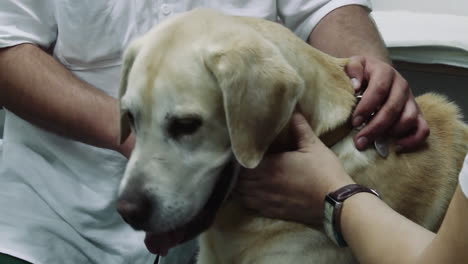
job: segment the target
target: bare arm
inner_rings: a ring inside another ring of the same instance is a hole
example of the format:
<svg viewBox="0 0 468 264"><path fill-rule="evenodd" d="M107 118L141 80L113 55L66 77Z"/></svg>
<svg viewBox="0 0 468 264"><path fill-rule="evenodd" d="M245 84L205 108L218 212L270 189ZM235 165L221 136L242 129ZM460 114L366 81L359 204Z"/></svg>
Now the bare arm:
<svg viewBox="0 0 468 264"><path fill-rule="evenodd" d="M426 247L419 258L418 263L424 264L441 263L468 263L468 198L463 193L459 184L450 204L443 222L437 234L428 247Z"/></svg>
<svg viewBox="0 0 468 264"><path fill-rule="evenodd" d="M324 17L314 29L310 35L308 40L311 45L325 52L334 56L343 58L358 55L367 55L375 57L390 63L388 52L378 31L373 21L370 17L368 11L363 7L355 5L349 5L334 10Z"/></svg>
<svg viewBox="0 0 468 264"><path fill-rule="evenodd" d="M398 214L373 195L363 194L358 194L348 199L343 208L341 224L344 236L360 263L390 263L399 263L403 264L418 263L430 264L455 263L468 263L468 224L468 200L458 187L439 232L435 234L423 228Z"/></svg>
<svg viewBox="0 0 468 264"><path fill-rule="evenodd" d="M386 49L382 39L373 21L369 15L368 10L358 5L348 5L334 10L322 19L309 36L309 43L319 49L336 57L352 57L346 67L347 74L353 79L354 89L366 88L363 98L356 108L353 114L353 124L356 128L366 121L367 125L354 137L355 144L358 149L363 150L375 140L381 137L391 136L397 139L397 151L409 151L422 145L429 134L429 128L417 105L407 82L392 66ZM367 87L362 87L364 80L368 82ZM373 112L378 113L369 121Z"/></svg>
<svg viewBox="0 0 468 264"><path fill-rule="evenodd" d="M118 145L119 127L118 101L92 86L80 80L53 58L36 46L29 44L22 44L17 46L0 50L0 87L1 91L0 104L22 118L38 126L54 133L96 146L116 150L127 156L129 155L132 137L123 145Z"/></svg>

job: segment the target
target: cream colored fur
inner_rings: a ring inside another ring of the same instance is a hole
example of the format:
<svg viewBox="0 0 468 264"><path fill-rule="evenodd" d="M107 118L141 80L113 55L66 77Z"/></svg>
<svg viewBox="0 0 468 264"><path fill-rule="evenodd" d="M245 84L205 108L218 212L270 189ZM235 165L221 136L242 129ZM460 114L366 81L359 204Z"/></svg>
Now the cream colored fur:
<svg viewBox="0 0 468 264"><path fill-rule="evenodd" d="M122 181L120 193L150 191L154 194L161 212L154 213L151 219L159 231L166 231L186 222L205 202L222 165L227 162L231 149L240 164L251 169L258 164L274 139L286 144L288 136L286 125L296 106L305 114L316 134L320 135L343 124L351 114L355 101L350 81L343 69L347 60L334 58L312 48L279 24L251 18L233 17L202 9L193 11L168 20L134 43L127 51L121 92L122 112L135 112L137 144ZM338 156L349 174L359 183L376 189L390 206L414 221L432 230L437 229L456 186L457 176L467 149L468 139L468 128L462 121L457 107L442 97L434 94L427 94L416 99L431 129L431 134L425 147L413 153L396 155L390 143L390 154L386 159L380 158L372 148L362 152L356 150L352 141L353 133L331 148ZM230 201L220 210L212 227L201 235L198 264L232 264L355 263L348 250L335 247L321 231L321 227L312 228L298 224L263 218L243 209L234 201ZM167 116L194 114L203 117L203 126L196 133L179 140L168 138L165 129Z"/></svg>

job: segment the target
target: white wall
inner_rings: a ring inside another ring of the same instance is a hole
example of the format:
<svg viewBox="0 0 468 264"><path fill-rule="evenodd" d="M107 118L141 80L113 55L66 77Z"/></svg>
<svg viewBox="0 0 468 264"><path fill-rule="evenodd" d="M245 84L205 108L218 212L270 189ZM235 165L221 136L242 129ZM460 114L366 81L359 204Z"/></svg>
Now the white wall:
<svg viewBox="0 0 468 264"><path fill-rule="evenodd" d="M420 12L429 13L437 13L457 15L468 16L468 0L443 0L445 1L437 0L371 0L374 10L382 11L383 10L404 10Z"/></svg>
<svg viewBox="0 0 468 264"><path fill-rule="evenodd" d="M429 62L435 58L443 58L446 63L451 57L441 48L430 50L429 47L436 45L451 47L455 44L462 46L467 42L466 34L468 34L468 0L369 0L373 3L374 16L383 36L390 48L391 56L400 60L414 62L422 62L414 60L414 54L425 55ZM399 70L407 80L416 96L428 92L436 92L444 94L460 106L465 116L464 120L468 122L468 100L464 99L468 97L468 77L440 73L405 70ZM404 60L395 53L404 51L407 46L400 44L406 40L409 48ZM423 46L424 40L428 41L428 49L416 49L418 45L411 46L415 39L419 41L419 48ZM437 37L426 38L426 31ZM392 49L392 45L397 43L398 50ZM412 11L410 12L386 12L384 11ZM411 37L405 40L410 31ZM455 56L457 60L462 57ZM432 16L428 13L437 15Z"/></svg>

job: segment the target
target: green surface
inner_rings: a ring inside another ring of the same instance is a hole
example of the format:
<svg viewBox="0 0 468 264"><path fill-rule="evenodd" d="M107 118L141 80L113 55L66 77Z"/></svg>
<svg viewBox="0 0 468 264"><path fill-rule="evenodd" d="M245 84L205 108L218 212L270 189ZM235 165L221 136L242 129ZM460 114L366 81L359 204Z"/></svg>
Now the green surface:
<svg viewBox="0 0 468 264"><path fill-rule="evenodd" d="M0 264L31 264L31 263L14 257L9 255L0 253Z"/></svg>

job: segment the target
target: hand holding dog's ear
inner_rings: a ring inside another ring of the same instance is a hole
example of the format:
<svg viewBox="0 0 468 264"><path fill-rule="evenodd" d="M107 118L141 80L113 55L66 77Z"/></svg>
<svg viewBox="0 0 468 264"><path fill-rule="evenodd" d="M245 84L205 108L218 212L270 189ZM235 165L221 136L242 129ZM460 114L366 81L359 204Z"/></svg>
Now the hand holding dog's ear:
<svg viewBox="0 0 468 264"><path fill-rule="evenodd" d="M306 120L301 114L295 113L292 118L292 128L298 149L294 151L267 155L256 169L243 171L240 176L237 188L238 196L246 207L257 211L264 216L308 224L317 224L321 222L324 197L330 191L352 182L351 178L346 174L338 159L320 140L313 132Z"/></svg>
<svg viewBox="0 0 468 264"><path fill-rule="evenodd" d="M429 134L429 128L418 107L406 80L390 65L378 59L362 56L350 57L350 60L346 67L346 71L352 79L353 85L356 90L361 90L365 88L362 100L357 106L353 114L353 125L358 126L370 119L372 113L376 113L370 122L356 135L355 139L356 147L361 150L365 148L372 142L380 137L389 135L397 138L396 143L402 151L410 150L422 145ZM362 86L363 82L368 82L367 88Z"/></svg>

